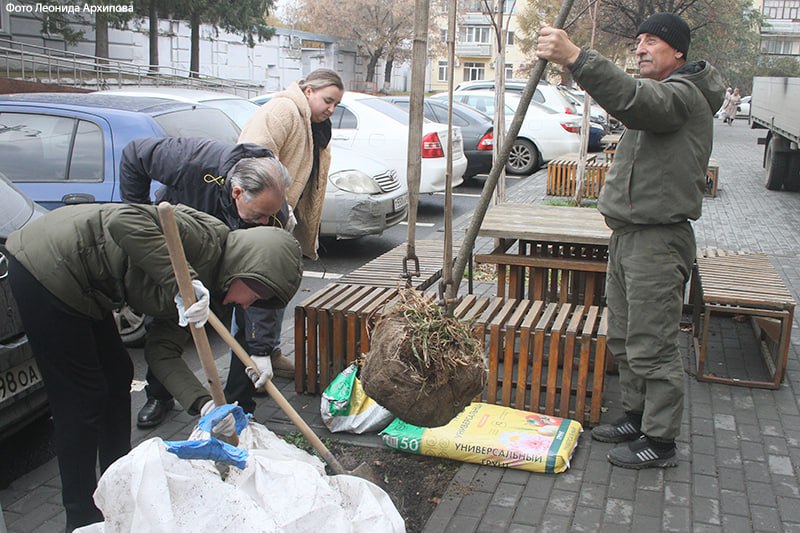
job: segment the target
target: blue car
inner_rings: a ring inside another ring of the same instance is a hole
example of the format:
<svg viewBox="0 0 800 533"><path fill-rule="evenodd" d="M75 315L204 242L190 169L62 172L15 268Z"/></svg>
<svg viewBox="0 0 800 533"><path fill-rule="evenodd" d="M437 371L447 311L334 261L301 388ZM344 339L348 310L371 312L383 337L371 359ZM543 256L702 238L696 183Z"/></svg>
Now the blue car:
<svg viewBox="0 0 800 533"><path fill-rule="evenodd" d="M218 109L166 99L67 93L31 93L0 97L0 173L6 176L31 199L48 209L72 204L121 201L119 186L119 166L123 149L131 140L144 137L182 136L211 138L233 144L238 140L239 129L227 115ZM129 346L143 345L145 331L144 316L125 306L114 314L123 342ZM153 190L161 186L154 181Z"/></svg>
<svg viewBox="0 0 800 533"><path fill-rule="evenodd" d="M207 137L230 143L237 142L238 129L228 116L218 109L157 98L131 98L93 94L55 93L31 93L3 96L0 100L0 171L36 202L49 209L69 204L120 201L119 180L119 166L122 150L133 139L145 137L182 136Z"/></svg>

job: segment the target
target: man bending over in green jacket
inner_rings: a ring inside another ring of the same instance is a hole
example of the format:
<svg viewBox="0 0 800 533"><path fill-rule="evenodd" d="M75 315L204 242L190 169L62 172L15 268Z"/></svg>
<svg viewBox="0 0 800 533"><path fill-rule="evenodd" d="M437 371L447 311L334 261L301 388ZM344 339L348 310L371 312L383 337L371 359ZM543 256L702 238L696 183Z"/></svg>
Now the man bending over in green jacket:
<svg viewBox="0 0 800 533"><path fill-rule="evenodd" d="M178 320L201 326L209 316L209 303L285 307L299 287L302 276L301 246L289 233L276 228L260 227L233 231L217 218L184 206L176 206L175 217L199 301L185 310L175 302L178 289L156 208L143 205L89 204L56 209L8 237L10 283L49 398L55 427L56 448L62 483L62 500L67 514L67 531L104 519L91 497L96 487L95 469L99 457L101 472L130 450L131 412L130 388L134 367L117 331L111 311L127 304L140 312L160 319L158 323L175 324L155 333L177 345L178 355L151 369L191 415L200 413L211 398L179 355L190 333L177 325ZM223 419L214 429L226 433Z"/></svg>

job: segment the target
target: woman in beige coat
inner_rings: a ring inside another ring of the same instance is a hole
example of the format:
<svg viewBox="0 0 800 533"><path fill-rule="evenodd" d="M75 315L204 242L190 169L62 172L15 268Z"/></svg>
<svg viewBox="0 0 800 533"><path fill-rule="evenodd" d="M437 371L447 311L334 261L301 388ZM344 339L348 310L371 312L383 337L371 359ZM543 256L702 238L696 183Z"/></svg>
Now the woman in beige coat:
<svg viewBox="0 0 800 533"><path fill-rule="evenodd" d="M331 116L342 98L344 91L343 82L337 73L328 69L316 69L304 79L292 84L285 90L278 93L252 116L245 126L239 138L239 142L252 142L270 149L289 171L292 181L286 192L286 199L297 221L292 233L299 242L304 256L317 260L318 235L330 162ZM245 327L249 346L253 355L269 356L275 376L294 378L294 363L290 358L282 356L279 346L284 310L253 309L246 311ZM249 381L232 377L245 369L233 356L226 388L226 397L237 399L246 392L236 387L234 383L243 383L250 388Z"/></svg>
<svg viewBox="0 0 800 533"><path fill-rule="evenodd" d="M331 123L329 119L344 94L343 82L337 73L328 69L316 69L304 79L292 84L284 91L278 93L250 118L240 135L239 142L250 142L259 144L273 151L294 179L286 194L287 201L293 209L297 222L293 234L300 243L304 254L313 259L317 259L317 240L330 160Z"/></svg>

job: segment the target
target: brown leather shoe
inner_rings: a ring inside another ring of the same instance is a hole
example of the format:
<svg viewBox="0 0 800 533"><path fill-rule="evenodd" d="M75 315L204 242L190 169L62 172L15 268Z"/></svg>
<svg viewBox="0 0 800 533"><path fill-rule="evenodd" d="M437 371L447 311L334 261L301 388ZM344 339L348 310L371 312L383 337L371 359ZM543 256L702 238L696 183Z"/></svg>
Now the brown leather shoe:
<svg viewBox="0 0 800 533"><path fill-rule="evenodd" d="M278 377L286 378L294 380L295 375L295 367L294 360L288 356L284 356L279 348L272 351L270 356L274 375Z"/></svg>

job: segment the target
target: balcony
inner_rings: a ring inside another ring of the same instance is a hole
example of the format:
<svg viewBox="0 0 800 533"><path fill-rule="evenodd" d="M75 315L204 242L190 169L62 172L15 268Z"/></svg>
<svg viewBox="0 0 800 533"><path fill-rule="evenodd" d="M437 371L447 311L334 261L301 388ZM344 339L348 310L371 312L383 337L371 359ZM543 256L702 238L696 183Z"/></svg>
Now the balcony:
<svg viewBox="0 0 800 533"><path fill-rule="evenodd" d="M456 43L455 50L455 54L459 57L492 57L492 45L487 43Z"/></svg>

